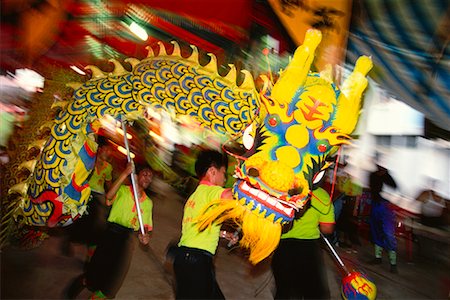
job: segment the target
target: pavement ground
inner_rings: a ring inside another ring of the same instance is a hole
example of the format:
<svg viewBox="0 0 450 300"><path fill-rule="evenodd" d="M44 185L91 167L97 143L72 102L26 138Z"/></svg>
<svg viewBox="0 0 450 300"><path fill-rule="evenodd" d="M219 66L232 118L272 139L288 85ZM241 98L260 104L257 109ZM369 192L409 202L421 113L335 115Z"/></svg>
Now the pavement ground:
<svg viewBox="0 0 450 300"><path fill-rule="evenodd" d="M1 252L1 299L62 299L64 290L71 281L83 271L86 252L85 246L80 244L72 244L71 256L61 251L66 232L63 228L50 232L50 237L43 242L41 246L30 250L25 250L12 246L5 246ZM415 240L411 261L406 253L406 240L399 238L398 274L389 273L389 265L386 255L382 265L369 265L373 252L373 245L362 234L361 239L362 245L357 248L357 252L344 248L335 248L348 268L354 268L367 274L377 286L378 299L449 299L450 277L448 259L444 259L432 253L448 253L448 243L439 243L426 251L431 254L426 257L421 254L421 249ZM173 284L173 275L170 262L166 260L166 248L172 242L176 242L180 236L182 212L184 199L165 183L156 177L151 189L156 192L152 197L154 204L154 232L148 249L136 246L130 269L116 299L174 299ZM254 267L248 262L244 252L239 248L228 250L225 242L221 242L215 260L217 278L226 299L273 299L274 280L270 268L270 257ZM324 249L329 285L333 299L341 299L340 290L341 273L330 253ZM86 300L91 294L85 289L77 298Z"/></svg>

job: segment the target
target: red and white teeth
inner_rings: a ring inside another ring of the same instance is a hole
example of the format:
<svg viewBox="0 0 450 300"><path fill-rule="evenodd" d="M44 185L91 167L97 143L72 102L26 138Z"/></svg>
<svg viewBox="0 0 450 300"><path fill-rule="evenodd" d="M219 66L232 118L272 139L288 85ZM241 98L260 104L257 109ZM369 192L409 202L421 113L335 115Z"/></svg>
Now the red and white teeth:
<svg viewBox="0 0 450 300"><path fill-rule="evenodd" d="M244 192L256 199L258 201L263 203L267 203L270 207L274 208L286 215L291 217L294 213L294 208L292 207L287 207L280 202L279 199L271 196L265 192L261 190L252 187L248 185L247 181L243 181L240 185L240 189ZM293 205L291 204L285 204L291 206Z"/></svg>

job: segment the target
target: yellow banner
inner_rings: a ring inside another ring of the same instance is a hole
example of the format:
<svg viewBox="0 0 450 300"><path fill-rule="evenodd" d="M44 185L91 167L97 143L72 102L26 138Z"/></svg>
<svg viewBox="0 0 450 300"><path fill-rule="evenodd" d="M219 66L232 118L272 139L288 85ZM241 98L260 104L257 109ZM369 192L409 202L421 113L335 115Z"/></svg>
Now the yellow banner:
<svg viewBox="0 0 450 300"><path fill-rule="evenodd" d="M351 0L268 0L272 8L297 46L301 45L304 39L305 33L309 28L315 28L321 30L323 35L322 41L316 53L315 67L319 70L323 70L326 64L337 65L342 64L344 57L347 44L348 29L350 21L352 2Z"/></svg>

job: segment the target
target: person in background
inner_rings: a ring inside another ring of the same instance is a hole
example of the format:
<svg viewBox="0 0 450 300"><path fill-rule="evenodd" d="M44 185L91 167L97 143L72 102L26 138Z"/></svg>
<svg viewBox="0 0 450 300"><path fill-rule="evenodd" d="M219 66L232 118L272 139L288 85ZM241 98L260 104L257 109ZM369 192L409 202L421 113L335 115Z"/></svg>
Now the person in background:
<svg viewBox="0 0 450 300"><path fill-rule="evenodd" d="M273 255L271 264L276 286L275 299L330 299L330 293L322 254L320 234L328 235L333 232L335 223L334 214L334 207L331 202L329 194L322 188L318 188L312 192L310 203L311 207L307 209L301 217L295 219L291 224L292 227L286 232L282 234L280 242Z"/></svg>
<svg viewBox="0 0 450 300"><path fill-rule="evenodd" d="M98 144L97 156L94 169L89 179L89 185L91 189L91 198L88 204L87 215L80 220L79 223L81 234L86 235L86 243L88 247L87 258L88 263L95 250L97 242L106 227L110 207L106 205L106 200L105 195L111 186L113 166L108 162L112 153L112 149L105 138L99 135Z"/></svg>
<svg viewBox="0 0 450 300"><path fill-rule="evenodd" d="M1 165L5 164L9 162L9 156L8 151L10 138L14 131L14 128L17 121L16 115L12 105L2 104L4 103L0 102L0 163Z"/></svg>
<svg viewBox="0 0 450 300"><path fill-rule="evenodd" d="M420 192L420 194L415 198L422 203L421 214L421 224L428 226L438 228L445 226L444 213L446 209L446 200L442 197L437 194L435 190L436 188L436 180L429 177L429 188L428 188Z"/></svg>
<svg viewBox="0 0 450 300"><path fill-rule="evenodd" d="M97 157L94 169L90 177L89 182L92 198L88 204L89 220L88 225L91 231L91 238L88 242L88 256L87 261L89 261L95 250L98 239L106 228L107 223L107 219L109 215L110 208L106 203L106 199L105 195L111 186L113 167L109 161L112 153L112 149L105 138L100 136L98 140L98 145Z"/></svg>
<svg viewBox="0 0 450 300"><path fill-rule="evenodd" d="M91 189L91 197L87 205L85 214L72 225L68 228L69 235L64 242L62 250L67 255L72 254L71 242L79 242L87 245L88 249L86 262L89 262L95 250L96 244L105 229L110 207L106 205L105 193L108 191L111 185L113 168L109 162L112 150L106 138L99 136L97 141L98 147L95 165L94 169L91 174L89 180L89 185Z"/></svg>
<svg viewBox="0 0 450 300"><path fill-rule="evenodd" d="M92 297L96 299L114 298L121 286L129 268L134 247L134 232L139 231L140 227L134 193L132 186L123 184L129 175L132 174L133 164L129 163L125 169L113 184L106 194L106 204L112 206L108 219L107 228L98 243L95 252L84 273L75 279L69 287L67 293L68 299L73 299L86 287L93 292ZM152 181L153 175L152 171L146 164L136 166L136 178L137 200L138 198L145 234L139 232L138 237L141 244L146 245L149 243L150 237L149 233L153 230L153 223L152 216L153 202L147 195L145 191L149 186Z"/></svg>
<svg viewBox="0 0 450 300"><path fill-rule="evenodd" d="M369 185L372 201L372 207L370 217L370 227L372 238L374 244L375 258L369 263L374 264L382 264L382 254L384 248L388 253L391 273L398 273L397 266L397 243L395 235L395 214L389 201L381 196L381 192L385 184L393 188L397 188L397 185L387 169L376 162L376 170L369 174Z"/></svg>
<svg viewBox="0 0 450 300"><path fill-rule="evenodd" d="M357 247L361 245L358 234L358 225L359 203L359 199L362 194L362 187L354 181L354 179L344 170L343 175L339 189L343 192L343 204L340 216L336 219L337 225L337 229L340 230L341 234L339 243L340 247L348 247L347 252L357 253Z"/></svg>
<svg viewBox="0 0 450 300"><path fill-rule="evenodd" d="M214 150L202 150L197 157L195 164L195 170L200 182L198 186L188 199L184 207L184 212L182 222L182 230L181 237L174 255L173 262L176 283L175 292L176 299L224 299L224 296L216 280L213 259L217 249L219 241L219 237L226 238L234 242L236 238L233 234L225 231L221 231L221 224L215 224L201 232L197 228L195 220L197 219L208 204L215 200L222 199L232 199L232 190L223 188L226 181L226 170L228 166L228 160L226 155Z"/></svg>

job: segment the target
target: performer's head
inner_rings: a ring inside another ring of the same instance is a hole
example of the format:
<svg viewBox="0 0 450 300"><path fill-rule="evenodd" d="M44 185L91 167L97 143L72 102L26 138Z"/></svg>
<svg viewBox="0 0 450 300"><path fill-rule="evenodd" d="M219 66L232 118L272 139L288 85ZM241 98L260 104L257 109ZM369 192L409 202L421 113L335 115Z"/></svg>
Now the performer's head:
<svg viewBox="0 0 450 300"><path fill-rule="evenodd" d="M109 160L109 159L111 156L112 152L112 148L110 144L109 143L107 138L103 136L98 136L97 142L98 144L97 157L101 160Z"/></svg>
<svg viewBox="0 0 450 300"><path fill-rule="evenodd" d="M153 177L153 172L149 165L147 163L144 162L135 164L135 169L137 177L137 182L139 186L143 189L147 189L150 185L152 181Z"/></svg>
<svg viewBox="0 0 450 300"><path fill-rule="evenodd" d="M378 173L385 173L387 170L387 165L386 158L384 155L377 151L374 156L375 164L377 168Z"/></svg>
<svg viewBox="0 0 450 300"><path fill-rule="evenodd" d="M219 152L215 150L202 150L197 157L195 165L195 169L197 176L199 180L206 180L215 185L222 186L226 183L226 172L228 165L228 158L226 155Z"/></svg>

